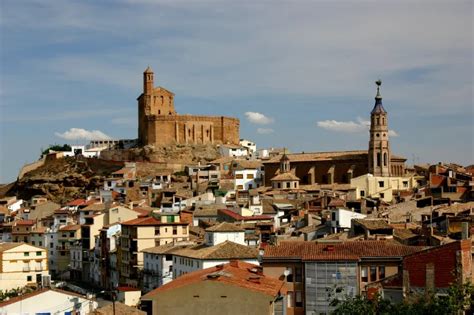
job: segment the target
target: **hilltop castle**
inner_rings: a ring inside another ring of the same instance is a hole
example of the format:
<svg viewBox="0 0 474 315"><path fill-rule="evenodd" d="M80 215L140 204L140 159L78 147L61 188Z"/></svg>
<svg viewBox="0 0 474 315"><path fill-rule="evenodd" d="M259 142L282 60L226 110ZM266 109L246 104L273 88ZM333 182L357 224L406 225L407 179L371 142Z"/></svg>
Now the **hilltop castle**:
<svg viewBox="0 0 474 315"><path fill-rule="evenodd" d="M149 66L143 74L143 92L138 98L138 138L140 145L149 145L162 146L176 144L239 144L239 128L240 124L239 119L235 118L220 116L208 116L180 115L176 113L174 106L174 94L163 87L154 87L154 73Z"/></svg>

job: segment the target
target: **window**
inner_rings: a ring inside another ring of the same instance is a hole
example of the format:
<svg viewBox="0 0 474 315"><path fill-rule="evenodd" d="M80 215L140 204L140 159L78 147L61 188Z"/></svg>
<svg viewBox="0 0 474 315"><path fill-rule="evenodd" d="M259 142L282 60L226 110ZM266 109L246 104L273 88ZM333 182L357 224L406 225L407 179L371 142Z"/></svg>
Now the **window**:
<svg viewBox="0 0 474 315"><path fill-rule="evenodd" d="M365 196L365 191L363 190L360 191L360 196L363 197Z"/></svg>
<svg viewBox="0 0 474 315"><path fill-rule="evenodd" d="M383 188L384 186L384 181L379 181L378 183L380 188Z"/></svg>
<svg viewBox="0 0 474 315"><path fill-rule="evenodd" d="M403 181L403 186L404 188L408 188L408 181Z"/></svg>
<svg viewBox="0 0 474 315"><path fill-rule="evenodd" d="M177 235L177 226L174 226L173 229L173 235Z"/></svg>
<svg viewBox="0 0 474 315"><path fill-rule="evenodd" d="M371 266L370 269L370 281L372 282L377 280L377 267L375 266Z"/></svg>
<svg viewBox="0 0 474 315"><path fill-rule="evenodd" d="M384 199L382 198L384 198L384 193L380 193L380 198Z"/></svg>
<svg viewBox="0 0 474 315"><path fill-rule="evenodd" d="M295 267L295 282L302 282L302 268L300 267ZM297 291L296 293L298 293Z"/></svg>
<svg viewBox="0 0 474 315"><path fill-rule="evenodd" d="M36 254L36 256L41 256L41 251L37 251Z"/></svg>
<svg viewBox="0 0 474 315"><path fill-rule="evenodd" d="M379 274L378 273L379 279L381 279L385 278L385 266L379 266L379 270L378 268Z"/></svg>
<svg viewBox="0 0 474 315"><path fill-rule="evenodd" d="M295 306L298 307L303 307L302 294L302 292L300 291L295 291Z"/></svg>
<svg viewBox="0 0 474 315"><path fill-rule="evenodd" d="M32 276L27 276L27 282L31 282L32 280Z"/></svg>
<svg viewBox="0 0 474 315"><path fill-rule="evenodd" d="M377 153L377 161L376 166L381 166L381 153Z"/></svg>
<svg viewBox="0 0 474 315"><path fill-rule="evenodd" d="M291 188L290 183L291 182L287 182L286 185L287 188Z"/></svg>
<svg viewBox="0 0 474 315"><path fill-rule="evenodd" d="M367 267L362 267L361 270L361 281L364 282L368 282L368 272Z"/></svg>
<svg viewBox="0 0 474 315"><path fill-rule="evenodd" d="M387 166L388 161L387 163L388 158L387 157L387 153L384 153L384 166Z"/></svg>
<svg viewBox="0 0 474 315"><path fill-rule="evenodd" d="M336 212L332 212L332 221L336 221Z"/></svg>
<svg viewBox="0 0 474 315"><path fill-rule="evenodd" d="M235 177L237 179L243 179L243 174L236 174Z"/></svg>
<svg viewBox="0 0 474 315"><path fill-rule="evenodd" d="M243 185L237 185L237 189L239 190L243 190L244 189Z"/></svg>
<svg viewBox="0 0 474 315"><path fill-rule="evenodd" d="M247 179L254 179L254 174L247 174Z"/></svg>
<svg viewBox="0 0 474 315"><path fill-rule="evenodd" d="M160 228L158 227L159 228L155 228L155 235L160 235Z"/></svg>
<svg viewBox="0 0 474 315"><path fill-rule="evenodd" d="M29 252L24 252L24 256L27 257L29 256Z"/></svg>

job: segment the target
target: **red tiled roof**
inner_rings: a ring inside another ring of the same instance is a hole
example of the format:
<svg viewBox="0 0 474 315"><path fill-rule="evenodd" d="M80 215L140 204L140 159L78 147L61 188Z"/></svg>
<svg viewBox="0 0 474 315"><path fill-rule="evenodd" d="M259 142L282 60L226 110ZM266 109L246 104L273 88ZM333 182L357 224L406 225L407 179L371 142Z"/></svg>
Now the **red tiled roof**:
<svg viewBox="0 0 474 315"><path fill-rule="evenodd" d="M274 218L272 216L264 215L244 216L243 216L232 211L227 209L219 209L218 212L222 213L235 219L236 220L243 221L262 220L270 220Z"/></svg>
<svg viewBox="0 0 474 315"><path fill-rule="evenodd" d="M402 257L424 249L424 247L400 245L385 241L352 241L340 243L334 243L328 244L309 242L294 241L292 242L283 242L276 246L266 246L263 259L301 259L307 261L316 261L325 260L323 261L351 260L356 261L363 257Z"/></svg>
<svg viewBox="0 0 474 315"><path fill-rule="evenodd" d="M68 206L78 206L82 205L86 203L86 200L84 199L77 199L72 201L71 201L66 204Z"/></svg>
<svg viewBox="0 0 474 315"><path fill-rule="evenodd" d="M75 225L68 225L64 226L59 229L61 231L72 231L79 230L81 227L82 226L77 224Z"/></svg>
<svg viewBox="0 0 474 315"><path fill-rule="evenodd" d="M35 221L33 220L18 220L20 221L16 221L16 225L25 226L30 226L35 224Z"/></svg>
<svg viewBox="0 0 474 315"><path fill-rule="evenodd" d="M235 286L268 295L272 296L276 296L280 293L285 295L287 291L283 281L258 273L258 266L240 261L231 261L230 263L192 272L184 275L146 294L143 298L145 299L152 298L161 292L177 289L185 286L208 281L212 281Z"/></svg>

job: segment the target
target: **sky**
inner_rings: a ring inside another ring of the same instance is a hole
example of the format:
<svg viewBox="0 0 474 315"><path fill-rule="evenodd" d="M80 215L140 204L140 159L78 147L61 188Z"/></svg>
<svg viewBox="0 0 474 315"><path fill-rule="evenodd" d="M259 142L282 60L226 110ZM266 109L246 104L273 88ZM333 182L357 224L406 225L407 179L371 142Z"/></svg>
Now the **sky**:
<svg viewBox="0 0 474 315"><path fill-rule="evenodd" d="M355 150L368 148L367 124L374 101L377 78L382 80L381 92L389 120L392 153L407 157L407 164L420 163L454 162L464 165L474 164L473 37L473 1L246 1L153 1L149 0L31 1L4 0L0 2L0 183L14 181L21 167L38 159L41 151L51 144L86 144L90 138L133 139L137 137L137 98L142 90L142 73L148 65L155 71L155 84L175 92L175 108L179 114L223 115L239 117L241 137L255 141L258 147L286 147L292 152Z"/></svg>

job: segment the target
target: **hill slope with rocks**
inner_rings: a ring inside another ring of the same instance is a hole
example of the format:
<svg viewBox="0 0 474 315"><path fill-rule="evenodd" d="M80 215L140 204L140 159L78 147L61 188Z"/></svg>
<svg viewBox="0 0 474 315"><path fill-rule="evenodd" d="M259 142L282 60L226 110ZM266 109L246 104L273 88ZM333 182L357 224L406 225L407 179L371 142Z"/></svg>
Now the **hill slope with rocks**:
<svg viewBox="0 0 474 315"><path fill-rule="evenodd" d="M103 186L104 179L112 173L122 168L125 163L119 162L107 161L98 159L82 158L73 158L67 157L48 161L42 166L25 174L22 178L9 185L8 190L3 190L3 196L15 195L19 198L27 200L36 195L44 195L54 202L63 203L76 198L85 197L87 192L96 190Z"/></svg>

